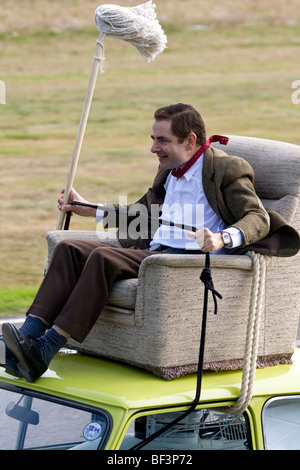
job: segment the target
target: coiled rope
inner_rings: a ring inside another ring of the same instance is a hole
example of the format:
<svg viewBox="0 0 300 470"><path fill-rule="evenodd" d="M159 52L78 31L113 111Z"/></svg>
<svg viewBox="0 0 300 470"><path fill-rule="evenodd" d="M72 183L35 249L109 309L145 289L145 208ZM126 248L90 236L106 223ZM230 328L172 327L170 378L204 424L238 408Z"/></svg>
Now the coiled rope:
<svg viewBox="0 0 300 470"><path fill-rule="evenodd" d="M258 349L259 337L259 331L261 316L265 287L266 265L266 256L250 251L246 254L252 258L253 266L253 270L251 291L248 322L247 327L245 348L243 362L243 369L240 395L234 405L217 409L220 411L231 414L242 414L248 406L251 400L253 392L256 370Z"/></svg>

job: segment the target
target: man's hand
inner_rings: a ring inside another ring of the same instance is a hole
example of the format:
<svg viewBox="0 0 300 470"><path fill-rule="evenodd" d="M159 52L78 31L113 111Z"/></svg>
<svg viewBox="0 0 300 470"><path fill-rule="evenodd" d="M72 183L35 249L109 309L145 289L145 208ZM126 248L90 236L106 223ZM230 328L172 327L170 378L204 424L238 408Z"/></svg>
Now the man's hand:
<svg viewBox="0 0 300 470"><path fill-rule="evenodd" d="M224 243L220 232L215 233L211 232L208 228L202 228L204 229L200 229L195 232L188 232L187 235L192 238L195 238L196 241L202 251L202 252L207 253L205 252L215 251L223 247Z"/></svg>
<svg viewBox="0 0 300 470"><path fill-rule="evenodd" d="M62 197L61 195L58 199L58 209L62 211L67 212L72 211L72 213L85 217L95 217L96 215L96 209L89 207L76 206L76 205L73 206L69 204L64 204L63 193L64 195L65 189L64 187L61 191ZM69 197L69 203L75 201L90 204L90 202L86 200L76 192L74 188L71 188L70 194Z"/></svg>

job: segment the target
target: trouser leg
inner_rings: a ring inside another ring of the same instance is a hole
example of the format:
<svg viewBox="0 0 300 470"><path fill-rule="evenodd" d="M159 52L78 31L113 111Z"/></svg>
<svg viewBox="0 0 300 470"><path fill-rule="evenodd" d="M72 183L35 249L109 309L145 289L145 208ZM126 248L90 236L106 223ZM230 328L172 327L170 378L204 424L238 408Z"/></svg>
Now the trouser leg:
<svg viewBox="0 0 300 470"><path fill-rule="evenodd" d="M51 326L57 316L63 308L71 294L79 278L84 267L85 263L93 249L99 247L99 243L91 242L85 242L78 240L73 240L69 241L62 241L56 247L49 267L46 275L27 314L31 314L36 315L42 318Z"/></svg>
<svg viewBox="0 0 300 470"><path fill-rule="evenodd" d="M126 249L99 242L72 241L59 244L56 250L48 272L28 313L38 315L50 324L55 324L67 332L77 341L82 342L98 318L99 314L107 303L109 291L116 280L127 278L137 277L141 262L147 257L156 253L145 250Z"/></svg>

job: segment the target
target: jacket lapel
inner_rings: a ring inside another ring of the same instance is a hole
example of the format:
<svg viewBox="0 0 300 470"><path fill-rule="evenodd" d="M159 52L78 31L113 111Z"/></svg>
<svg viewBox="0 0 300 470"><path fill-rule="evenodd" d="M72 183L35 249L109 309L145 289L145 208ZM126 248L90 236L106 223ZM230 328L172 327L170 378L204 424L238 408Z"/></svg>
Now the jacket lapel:
<svg viewBox="0 0 300 470"><path fill-rule="evenodd" d="M155 178L153 183L152 188L149 189L148 194L148 202L150 205L153 204L159 204L159 205L163 204L165 196L165 190L164 185L168 176L170 172L170 170L159 170Z"/></svg>
<svg viewBox="0 0 300 470"><path fill-rule="evenodd" d="M202 174L202 183L205 195L209 204L214 211L221 217L220 211L219 209L217 197L218 189L215 182L214 177L215 175L213 161L213 152L211 148L208 148L204 154L204 158Z"/></svg>

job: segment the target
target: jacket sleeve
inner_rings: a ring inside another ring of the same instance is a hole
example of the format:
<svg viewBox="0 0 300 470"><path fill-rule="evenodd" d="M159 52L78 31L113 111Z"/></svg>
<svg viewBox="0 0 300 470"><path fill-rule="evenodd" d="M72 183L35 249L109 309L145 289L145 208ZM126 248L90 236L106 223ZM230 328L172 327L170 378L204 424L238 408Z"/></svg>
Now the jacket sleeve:
<svg viewBox="0 0 300 470"><path fill-rule="evenodd" d="M270 225L270 217L256 193L254 186L254 176L252 168L245 160L238 158L233 158L228 160L225 170L221 187L222 197L227 209L227 219L230 220L230 225L238 228L242 231L244 245L254 243L265 237L269 233Z"/></svg>

